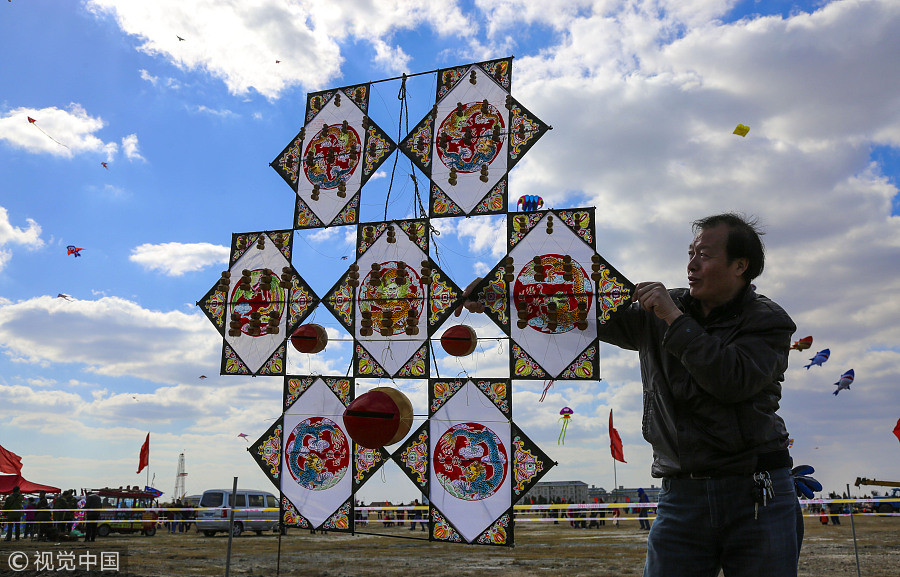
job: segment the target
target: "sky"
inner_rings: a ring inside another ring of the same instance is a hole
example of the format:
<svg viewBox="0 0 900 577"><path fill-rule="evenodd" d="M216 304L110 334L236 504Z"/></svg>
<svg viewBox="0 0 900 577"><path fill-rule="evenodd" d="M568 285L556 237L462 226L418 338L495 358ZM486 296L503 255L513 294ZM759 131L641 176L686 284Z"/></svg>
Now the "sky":
<svg viewBox="0 0 900 577"><path fill-rule="evenodd" d="M136 474L140 445L151 434L150 482L170 496L174 490L179 454L185 454L187 494L218 487L274 488L247 453L243 433L256 440L280 414L281 377L220 376L222 338L196 305L225 269L232 233L291 227L294 193L269 165L302 127L307 93L513 55L512 95L552 128L510 173L511 211L519 195L540 194L548 208L596 206L598 251L633 282L653 280L684 287L692 221L709 214L736 210L761 219L768 259L757 289L783 306L799 326L793 340L812 335L812 350L791 352L780 411L792 436L794 462L813 465L826 490L841 492L859 476L900 481L900 444L891 432L900 417L900 198L900 35L900 4L893 0L780 2L743 0L451 0L241 1L13 0L0 9L0 192L0 445L22 457L26 479L67 488L146 484L146 473ZM558 463L543 480L578 480L603 488L650 486L651 449L641 436L641 387L637 354L604 345L600 382L556 382L540 403L541 381L513 383L514 421ZM440 242L449 275L462 287L504 257L500 218L480 217L440 223ZM331 286L353 250L353 226L295 234L293 265L320 295ZM408 79L408 119L401 115L398 80L373 83L369 114L397 141L434 104L434 73ZM388 218L408 218L414 209L410 162L390 156L365 188L362 220L382 220L389 191ZM408 501L419 495L394 466L371 480L358 496L363 500ZM495 346L486 340L464 366L451 358L438 358L442 376L465 369L502 377ZM350 347L336 339L321 358L288 360L291 369L343 374ZM612 408L627 462L613 468L606 426ZM422 382L397 383L418 408L427 402ZM574 408L564 445L559 443L559 408ZM833 396L834 384L850 368L856 371L852 389ZM816 350L832 351L825 365L804 368ZM484 315L467 315L462 321L490 334ZM337 322L323 315L318 320L336 337ZM731 134L738 122L751 127L745 138ZM65 253L68 244L83 248L78 259Z"/></svg>

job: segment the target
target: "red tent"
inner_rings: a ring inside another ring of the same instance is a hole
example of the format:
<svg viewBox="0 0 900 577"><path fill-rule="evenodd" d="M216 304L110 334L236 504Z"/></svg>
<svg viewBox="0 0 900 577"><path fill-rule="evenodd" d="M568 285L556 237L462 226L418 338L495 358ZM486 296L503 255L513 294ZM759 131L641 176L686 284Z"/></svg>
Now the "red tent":
<svg viewBox="0 0 900 577"><path fill-rule="evenodd" d="M60 493L61 489L54 487L30 482L19 475L0 475L0 495L11 494L14 486L19 486L22 493L36 493L43 491L50 493Z"/></svg>

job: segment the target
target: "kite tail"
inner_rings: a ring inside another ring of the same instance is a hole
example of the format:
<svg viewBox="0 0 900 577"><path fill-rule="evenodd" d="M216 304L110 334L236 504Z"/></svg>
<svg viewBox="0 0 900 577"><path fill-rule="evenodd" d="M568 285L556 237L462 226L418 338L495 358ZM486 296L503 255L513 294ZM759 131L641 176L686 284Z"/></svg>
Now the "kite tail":
<svg viewBox="0 0 900 577"><path fill-rule="evenodd" d="M563 422L560 434L558 440L558 444L564 444L566 432L569 421L569 419L565 417L560 418Z"/></svg>

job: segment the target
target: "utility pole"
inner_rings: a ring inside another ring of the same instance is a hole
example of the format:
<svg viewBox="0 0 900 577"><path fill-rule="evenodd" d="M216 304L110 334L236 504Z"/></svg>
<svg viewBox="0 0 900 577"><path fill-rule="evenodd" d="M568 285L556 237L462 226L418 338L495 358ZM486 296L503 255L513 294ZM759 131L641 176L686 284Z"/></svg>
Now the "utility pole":
<svg viewBox="0 0 900 577"><path fill-rule="evenodd" d="M183 499L186 493L185 484L185 478L187 474L185 471L185 465L184 452L179 455L177 474L176 472L175 488L173 492L173 500Z"/></svg>

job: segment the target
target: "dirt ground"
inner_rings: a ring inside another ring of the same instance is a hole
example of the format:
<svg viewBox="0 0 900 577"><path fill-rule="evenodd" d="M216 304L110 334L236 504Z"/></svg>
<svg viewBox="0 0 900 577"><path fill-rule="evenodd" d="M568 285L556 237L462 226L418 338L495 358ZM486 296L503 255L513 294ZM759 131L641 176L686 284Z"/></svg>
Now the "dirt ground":
<svg viewBox="0 0 900 577"><path fill-rule="evenodd" d="M618 528L608 524L596 529L573 529L568 523L516 522L514 548L459 545L427 542L422 531L410 532L408 526L377 530L395 537L367 535L315 534L291 528L281 541L280 575L310 577L381 577L388 575L478 577L488 574L496 577L562 575L569 577L641 575L647 536L634 521L623 521ZM160 531L153 537L115 534L91 544L75 543L0 542L0 575L21 575L10 570L7 559L12 551L34 552L48 550L81 552L89 544L92 552L117 549L123 553L128 569L119 577L225 576L228 537L221 534L208 538L194 532L173 535ZM850 519L843 516L841 526L822 526L817 518L806 518L806 533L800 564L800 576L856 576L856 560ZM900 518L854 517L861 576L869 577L897 577L900 573ZM278 535L245 534L233 540L230 575L246 577L271 577L278 574ZM75 577L88 573L75 571L45 573Z"/></svg>

